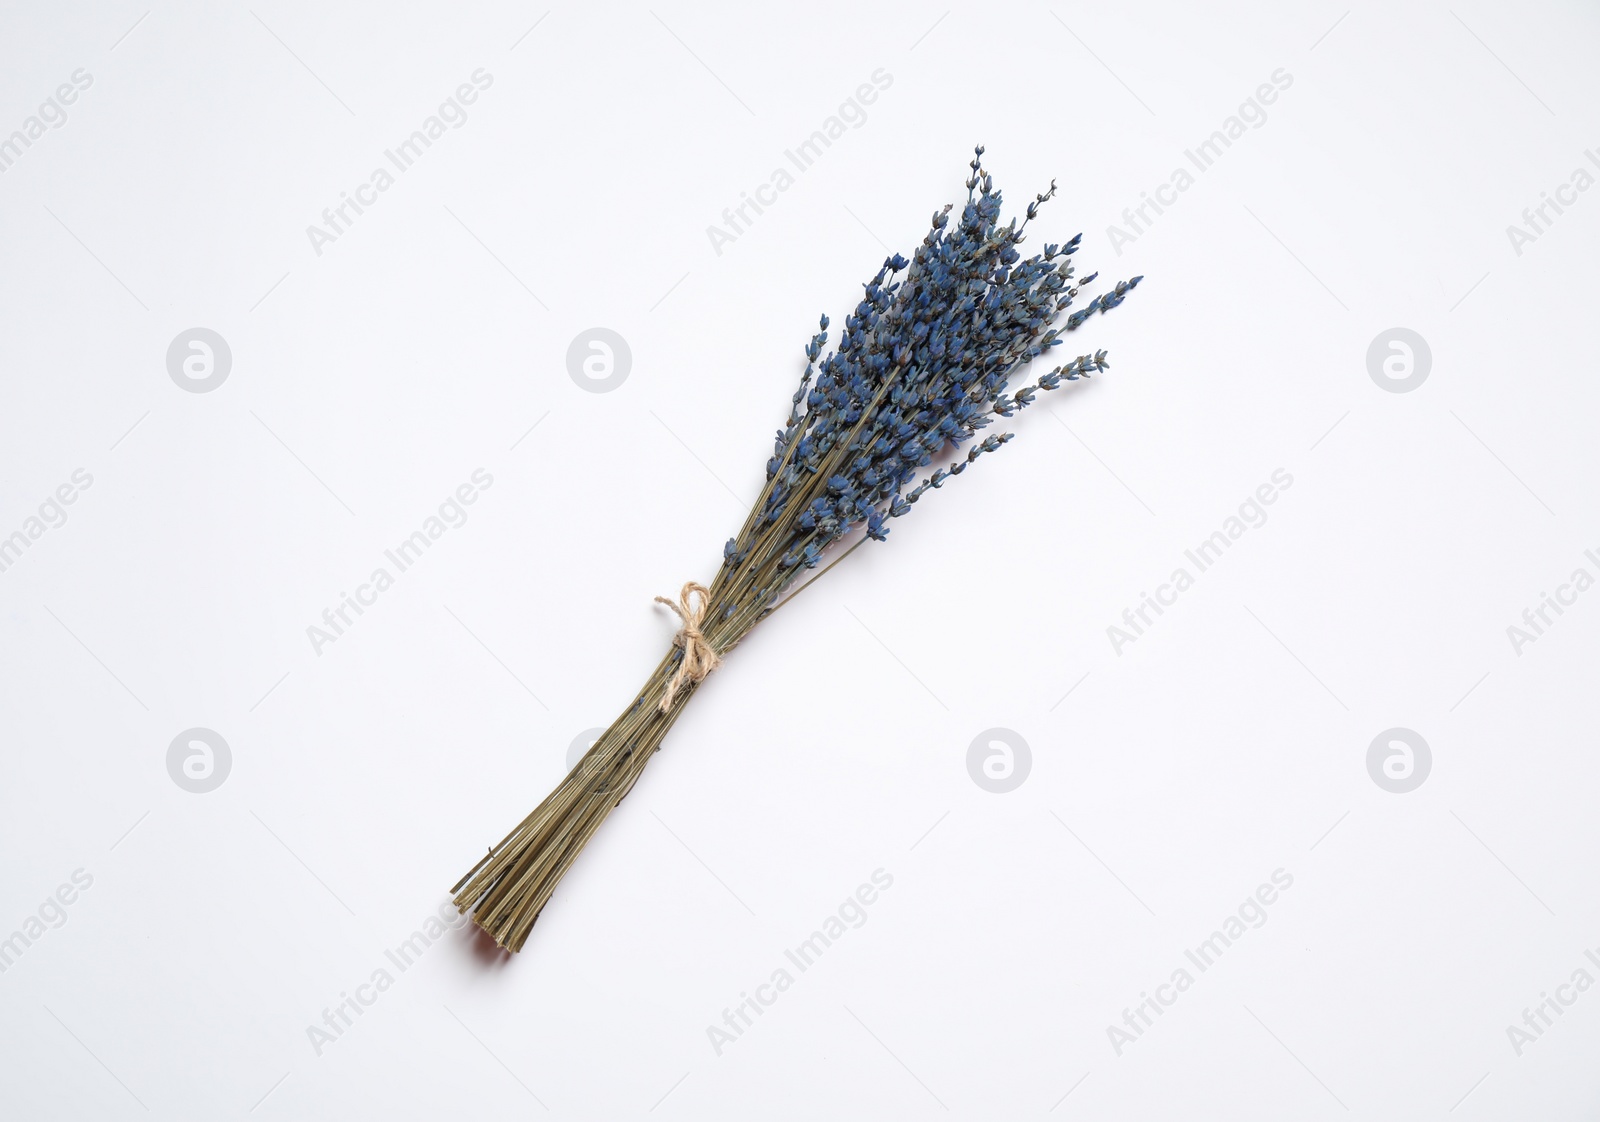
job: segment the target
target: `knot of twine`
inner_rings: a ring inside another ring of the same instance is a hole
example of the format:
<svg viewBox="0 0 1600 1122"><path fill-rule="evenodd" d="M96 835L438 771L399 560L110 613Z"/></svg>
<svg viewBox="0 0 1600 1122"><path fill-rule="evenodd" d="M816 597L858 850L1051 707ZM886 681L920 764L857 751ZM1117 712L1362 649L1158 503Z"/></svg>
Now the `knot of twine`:
<svg viewBox="0 0 1600 1122"><path fill-rule="evenodd" d="M673 644L683 650L683 656L676 672L669 682L659 708L662 713L668 712L678 691L686 685L697 684L720 665L720 658L702 632L701 627L710 598L709 590L699 583L691 581L682 586L677 604L665 597L657 596L654 601L665 605L676 613L682 622ZM691 601L691 594L698 594L698 599Z"/></svg>

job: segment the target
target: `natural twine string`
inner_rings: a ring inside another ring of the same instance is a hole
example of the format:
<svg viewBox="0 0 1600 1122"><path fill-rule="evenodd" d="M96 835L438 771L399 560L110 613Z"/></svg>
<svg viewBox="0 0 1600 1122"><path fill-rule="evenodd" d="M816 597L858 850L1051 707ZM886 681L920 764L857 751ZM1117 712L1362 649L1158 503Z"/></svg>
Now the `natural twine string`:
<svg viewBox="0 0 1600 1122"><path fill-rule="evenodd" d="M701 626L710 597L709 589L699 583L691 581L682 586L677 604L667 598L658 596L654 600L665 605L677 614L682 622L673 644L683 649L683 656L676 672L669 682L659 707L662 713L668 712L678 691L687 684L697 684L720 665L720 658L702 632ZM691 600L691 594L698 594L698 600Z"/></svg>

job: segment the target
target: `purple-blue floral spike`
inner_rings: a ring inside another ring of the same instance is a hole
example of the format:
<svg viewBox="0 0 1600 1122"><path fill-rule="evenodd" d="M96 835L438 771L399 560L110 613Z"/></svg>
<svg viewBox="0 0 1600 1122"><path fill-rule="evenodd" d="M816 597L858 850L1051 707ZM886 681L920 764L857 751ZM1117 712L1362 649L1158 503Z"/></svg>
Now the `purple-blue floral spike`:
<svg viewBox="0 0 1600 1122"><path fill-rule="evenodd" d="M1000 225L1001 195L982 165L980 146L971 161L967 201L952 228L949 205L933 214L930 232L909 260L894 253L868 283L834 350L822 357L829 339L827 315L804 349L807 362L786 426L778 432L766 473L767 487L749 524L725 546L723 576L748 574L776 556L776 588L753 582L765 615L799 574L798 566L815 567L827 549L859 528L875 541L887 538L886 518L903 516L920 495L1010 439L1010 433L981 442L966 458L915 483L944 447L962 444L998 417L1008 419L1035 402L1037 394L1108 368L1104 350L1066 362L1012 393L1006 387L1017 370L1063 343L1062 334L1121 304L1143 277L1124 280L1066 317L1063 329L1050 326L1097 274L1076 282L1070 258L1080 247L1081 234L1024 260L1018 250L1025 228L1056 193L1055 183L1028 205L1024 222ZM826 461L833 464L822 487L813 479ZM804 512L786 522L784 515L798 499ZM774 541L773 528L783 524L791 531Z"/></svg>

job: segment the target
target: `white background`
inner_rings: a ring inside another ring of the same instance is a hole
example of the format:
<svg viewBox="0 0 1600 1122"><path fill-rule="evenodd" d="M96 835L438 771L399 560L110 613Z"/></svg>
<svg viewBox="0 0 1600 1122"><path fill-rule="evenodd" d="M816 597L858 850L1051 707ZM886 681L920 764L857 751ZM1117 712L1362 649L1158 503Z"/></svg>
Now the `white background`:
<svg viewBox="0 0 1600 1122"><path fill-rule="evenodd" d="M94 482L0 579L4 759L0 937L21 927L77 868L94 881L0 976L0 1106L10 1118L587 1118L1578 1119L1600 1109L1600 993L1588 992L1519 1056L1506 1031L1600 948L1593 695L1600 594L1590 591L1520 654L1505 631L1597 548L1592 251L1600 194L1590 190L1517 255L1506 232L1596 146L1595 11L1570 4L915 5L432 7L265 2L261 5L8 5L0 20L0 131L10 133L80 67L94 84L0 179L0 534L11 534L80 467ZM1111 350L1112 370L1019 416L1019 440L927 501L730 656L562 886L521 955L503 961L466 929L450 932L319 1055L307 1033L445 900L447 887L560 779L572 738L613 718L666 648L674 620L650 598L709 576L753 496L819 311L841 319L889 247L911 251L936 206L957 199L973 142L1016 207L1058 178L1039 232L1054 241L1084 230L1083 267L1149 278L1125 306L1075 337ZM320 655L306 632L479 467L495 481L456 527ZM479 67L494 81L448 134L319 257L305 233ZM1119 1056L1107 1032L1278 868L1295 878L1267 915ZM1293 487L1136 642L1115 652L1106 632L1281 467ZM1106 233L1280 67L1294 81L1253 128L1120 255ZM880 67L893 85L720 256L705 232ZM894 886L720 1055L707 1032L880 867ZM595 395L567 375L568 343L594 325L620 332L634 355L625 384ZM1397 325L1428 340L1432 373L1415 392L1385 393L1367 373L1368 344ZM187 393L167 373L168 344L195 325L221 333L234 361L219 390ZM1382 790L1366 768L1371 739L1399 725L1427 740L1433 770L1409 795ZM194 795L168 777L168 744L187 728L215 729L233 753L225 783ZM1033 768L1013 793L989 794L968 775L968 745L995 726L1027 740Z"/></svg>

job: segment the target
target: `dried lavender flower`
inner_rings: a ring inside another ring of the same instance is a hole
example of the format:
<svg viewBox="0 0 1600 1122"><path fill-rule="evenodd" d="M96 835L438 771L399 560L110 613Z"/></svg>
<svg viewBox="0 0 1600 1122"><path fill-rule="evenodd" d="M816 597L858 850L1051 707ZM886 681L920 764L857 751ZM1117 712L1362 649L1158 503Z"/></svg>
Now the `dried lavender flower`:
<svg viewBox="0 0 1600 1122"><path fill-rule="evenodd" d="M1015 437L1009 430L975 439L979 430L1033 405L1040 394L1108 369L1105 350L1076 356L1012 391L1012 377L1065 342L1064 335L1121 304L1142 278L1133 276L1068 312L1095 274L1076 280L1073 259L1082 234L1025 259L1020 251L1025 228L1056 193L1055 182L1027 206L1024 222L1000 224L1001 198L982 162L981 145L969 165L966 201L954 222L948 205L932 214L929 232L909 259L893 253L868 282L830 352L830 320L825 314L804 348L807 363L766 467L764 487L739 532L724 545L721 567L690 613L689 587L682 593L684 631L637 697L552 794L456 886L456 904L506 948L518 951L559 879L606 815L626 795L705 673L753 627L817 577L800 578L829 559L823 573L866 540L887 540L890 519L906 516L918 501ZM970 441L965 456L927 470Z"/></svg>

